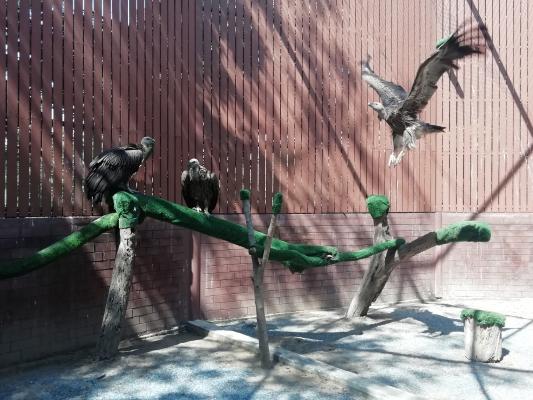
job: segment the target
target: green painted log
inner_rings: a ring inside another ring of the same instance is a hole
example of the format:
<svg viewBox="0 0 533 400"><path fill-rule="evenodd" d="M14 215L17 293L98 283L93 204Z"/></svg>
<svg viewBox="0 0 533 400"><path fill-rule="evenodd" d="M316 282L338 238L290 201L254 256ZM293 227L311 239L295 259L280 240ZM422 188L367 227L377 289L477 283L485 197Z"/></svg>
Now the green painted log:
<svg viewBox="0 0 533 400"><path fill-rule="evenodd" d="M75 232L36 253L29 257L14 261L0 263L0 279L10 278L26 274L32 271L40 268L62 257L80 247L84 244L110 229L118 226L119 216L116 212L101 217L92 222Z"/></svg>
<svg viewBox="0 0 533 400"><path fill-rule="evenodd" d="M436 241L438 245L448 244L454 242L486 242L490 241L491 235L490 227L485 223L476 221L461 221L463 222L454 223L447 226L436 231Z"/></svg>
<svg viewBox="0 0 533 400"><path fill-rule="evenodd" d="M235 244L248 249L247 229L243 226L226 220L217 218L212 215L208 216L186 207L156 197L120 192L120 196L127 196L138 205L143 212L149 217L167 222L200 232ZM339 252L337 248L330 246L296 244L290 243L274 238L269 259L281 262L293 272L301 272L308 268L320 267L346 261L354 261L362 259L387 249L397 247L406 242L402 239L396 239L388 241L377 246L373 246L354 252ZM266 239L266 234L255 231L257 257L262 257L264 243Z"/></svg>

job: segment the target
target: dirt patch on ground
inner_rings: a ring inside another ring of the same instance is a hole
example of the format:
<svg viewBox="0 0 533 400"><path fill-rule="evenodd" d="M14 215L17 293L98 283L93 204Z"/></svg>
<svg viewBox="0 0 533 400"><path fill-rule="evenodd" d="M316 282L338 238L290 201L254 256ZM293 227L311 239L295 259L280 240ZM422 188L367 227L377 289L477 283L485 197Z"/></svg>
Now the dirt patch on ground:
<svg viewBox="0 0 533 400"><path fill-rule="evenodd" d="M319 377L303 373L289 366L277 365L270 371L261 371L258 357L251 352L227 343L221 343L187 333L151 338L122 349L120 358L111 362L93 362L90 358L79 355L71 359L58 361L51 359L48 364L11 371L3 371L0 381L0 398L13 400L34 399L54 400L61 399L85 399L90 400L111 399L115 400L158 399L274 399L351 399L347 389Z"/></svg>

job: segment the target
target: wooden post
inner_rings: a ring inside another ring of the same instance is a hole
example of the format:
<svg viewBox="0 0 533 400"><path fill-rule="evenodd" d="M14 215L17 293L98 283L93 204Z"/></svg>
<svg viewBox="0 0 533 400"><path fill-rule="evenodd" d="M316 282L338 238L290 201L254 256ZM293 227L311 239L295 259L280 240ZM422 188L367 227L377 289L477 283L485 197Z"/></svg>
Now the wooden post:
<svg viewBox="0 0 533 400"><path fill-rule="evenodd" d="M125 315L133 273L136 240L135 227L142 220L139 207L136 198L128 192L118 192L113 196L114 206L119 216L120 240L115 260L115 264L104 313L99 340L97 346L97 356L100 360L112 358L117 354L121 336L122 323Z"/></svg>
<svg viewBox="0 0 533 400"><path fill-rule="evenodd" d="M249 247L249 252L251 256L253 268L253 275L252 279L254 288L254 296L256 309L257 327L257 335L259 343L261 366L264 369L270 369L272 365L269 349L268 336L264 304L264 299L262 283L263 280L264 266L260 264L256 252L254 232L249 197L249 191L245 190L241 190L241 195L248 233ZM267 251L266 242L265 243L264 255Z"/></svg>
<svg viewBox="0 0 533 400"><path fill-rule="evenodd" d="M369 267L365 273L359 292L354 295L345 316L347 318L366 316L371 305L381 293L393 270L399 263L436 246L461 241L470 241L477 242L490 240L490 228L485 224L477 222L466 221L447 226L436 231L428 233L398 248L389 249L386 253L379 253L372 256ZM387 217L390 204L386 196L368 196L367 205L374 222L374 245L393 239L389 230Z"/></svg>
<svg viewBox="0 0 533 400"><path fill-rule="evenodd" d="M135 233L133 228L120 229L120 242L115 261L115 265L109 290L97 348L97 355L100 360L114 357L117 353L121 337L122 322L124 318L126 310L133 272L133 267L135 255Z"/></svg>

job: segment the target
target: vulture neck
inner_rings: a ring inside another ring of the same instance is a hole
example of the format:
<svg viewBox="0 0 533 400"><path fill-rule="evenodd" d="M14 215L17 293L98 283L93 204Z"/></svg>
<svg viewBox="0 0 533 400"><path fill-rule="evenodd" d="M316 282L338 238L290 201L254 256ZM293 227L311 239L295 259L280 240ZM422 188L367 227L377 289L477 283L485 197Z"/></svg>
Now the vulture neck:
<svg viewBox="0 0 533 400"><path fill-rule="evenodd" d="M153 148L154 147L143 145L142 144L143 162L151 155Z"/></svg>

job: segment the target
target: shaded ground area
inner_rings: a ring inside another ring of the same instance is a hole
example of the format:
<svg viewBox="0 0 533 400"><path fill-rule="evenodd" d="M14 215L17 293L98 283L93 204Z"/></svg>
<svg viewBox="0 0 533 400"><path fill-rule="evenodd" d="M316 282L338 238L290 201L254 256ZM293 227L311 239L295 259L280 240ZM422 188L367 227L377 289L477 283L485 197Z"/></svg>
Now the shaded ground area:
<svg viewBox="0 0 533 400"><path fill-rule="evenodd" d="M372 307L368 317L352 321L344 320L342 311L305 312L272 316L268 318L271 342L281 345L287 349L356 373L363 377L371 379L431 398L453 399L533 399L533 299L492 302L487 301L465 300L461 302L406 303L389 307ZM464 356L463 324L459 317L460 311L467 307L495 311L505 314L507 318L503 333L504 358L500 363L488 364L470 362ZM254 335L254 320L218 323L248 335Z"/></svg>
<svg viewBox="0 0 533 400"><path fill-rule="evenodd" d="M305 374L284 365L278 365L272 371L265 373L259 367L259 361L251 352L225 344L218 343L207 338L201 339L190 334L181 334L147 339L144 343L124 349L119 360L105 363L94 363L88 358L74 357L69 360L51 362L45 365L10 372L5 370L0 372L0 400L40 399L50 400L65 399L93 400L188 399L348 399L352 398L344 389L315 376Z"/></svg>

